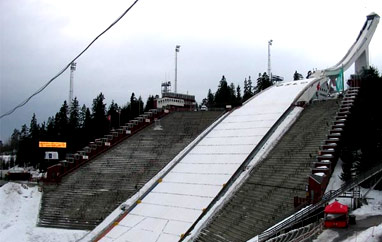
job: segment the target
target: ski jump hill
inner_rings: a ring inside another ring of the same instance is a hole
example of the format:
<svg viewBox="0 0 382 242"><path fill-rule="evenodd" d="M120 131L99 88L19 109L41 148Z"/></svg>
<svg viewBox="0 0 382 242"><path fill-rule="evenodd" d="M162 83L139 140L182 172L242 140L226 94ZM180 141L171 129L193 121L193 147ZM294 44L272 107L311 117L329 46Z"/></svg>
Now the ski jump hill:
<svg viewBox="0 0 382 242"><path fill-rule="evenodd" d="M185 142L168 160L172 160L164 163L145 182L141 181L136 193L129 186L128 200L118 207L81 241L144 241L167 242L183 240L210 241L245 241L250 239L284 218L294 211L293 197L304 195L308 176L312 173L312 164L316 157L318 148L329 132L327 125L333 121L341 101L334 99L311 102L317 92L317 88L336 78L355 62L357 72L368 65L368 46L379 21L378 14L370 14L356 41L342 60L333 67L321 71L317 71L308 79L278 83L256 95L238 108L217 117L206 129L200 128L199 134L192 136L193 141ZM112 165L110 160L121 155L121 149L116 148L104 153L102 162ZM113 187L125 186L115 181L112 186L96 190L98 195L92 198L96 199L106 190L113 195ZM89 205L79 208L77 213L90 209L97 214L101 207L93 208ZM72 179L78 179L69 183L73 186L82 182L80 176L75 178L76 171ZM140 152L140 145L134 147L139 154L150 153L150 148ZM46 218L53 217L60 211L46 212ZM69 194L66 203L70 203L71 195ZM99 170L92 172L99 177ZM109 174L109 179L113 181L113 175ZM95 224L101 222L97 216ZM95 183L95 178L87 184ZM88 192L95 192L93 187ZM163 147L163 152L169 147ZM64 203L60 210L64 209ZM137 169L147 169L143 167Z"/></svg>
<svg viewBox="0 0 382 242"><path fill-rule="evenodd" d="M368 46L379 21L378 14L372 14L367 17L366 22L355 42L342 60L334 66L314 73L310 79L288 82L280 82L261 92L248 101L243 106L223 115L198 137L192 146L188 148L184 155L165 170L152 179L156 179L143 195L127 201L124 207L125 211L117 210L86 237L82 241L177 241L181 240L212 241L245 241L259 234L294 211L293 198L304 195L308 177L312 172L312 165L316 158L318 149L329 133L328 125L332 123L342 100L334 99L310 103L315 96L319 87L331 80L343 81L338 77L355 62L356 73L368 65ZM339 138L329 138L335 141ZM327 160L319 160L325 162L331 162Z"/></svg>

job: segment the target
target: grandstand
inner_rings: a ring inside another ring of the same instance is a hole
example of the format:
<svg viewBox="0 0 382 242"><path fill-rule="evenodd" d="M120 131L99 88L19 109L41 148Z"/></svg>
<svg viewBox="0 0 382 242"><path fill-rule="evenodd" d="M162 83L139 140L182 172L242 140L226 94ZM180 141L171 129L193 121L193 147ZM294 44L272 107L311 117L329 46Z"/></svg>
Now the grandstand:
<svg viewBox="0 0 382 242"><path fill-rule="evenodd" d="M169 162L200 133L222 114L222 112L175 112L168 115L155 124L151 125L107 151L63 178L61 182L53 185L45 184L38 226L75 229L92 229L102 221L106 216L123 202L134 194Z"/></svg>
<svg viewBox="0 0 382 242"><path fill-rule="evenodd" d="M253 237L291 214L295 212L294 205L294 196L305 196L308 177L311 173L311 167L316 158L319 148L329 131L329 125L333 120L335 114L338 108L338 100L328 100L316 102L304 109L301 115L298 119L282 138L266 159L255 167L246 181L236 192L226 204L210 221L210 222L201 232L196 241L245 241Z"/></svg>

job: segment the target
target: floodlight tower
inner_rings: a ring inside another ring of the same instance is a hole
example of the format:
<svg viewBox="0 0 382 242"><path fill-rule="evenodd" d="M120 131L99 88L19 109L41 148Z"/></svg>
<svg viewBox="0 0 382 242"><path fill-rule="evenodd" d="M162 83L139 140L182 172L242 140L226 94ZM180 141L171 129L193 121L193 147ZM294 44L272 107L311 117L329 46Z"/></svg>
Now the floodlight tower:
<svg viewBox="0 0 382 242"><path fill-rule="evenodd" d="M269 80L272 81L271 65L271 58L270 47L272 44L273 40L269 40L268 43L268 72Z"/></svg>
<svg viewBox="0 0 382 242"><path fill-rule="evenodd" d="M175 52L175 83L174 92L177 93L177 53L178 53L181 46L180 45L176 45Z"/></svg>
<svg viewBox="0 0 382 242"><path fill-rule="evenodd" d="M76 63L72 62L70 68L70 82L69 99L68 106L70 107L72 103L73 97L73 82L74 72L76 69Z"/></svg>

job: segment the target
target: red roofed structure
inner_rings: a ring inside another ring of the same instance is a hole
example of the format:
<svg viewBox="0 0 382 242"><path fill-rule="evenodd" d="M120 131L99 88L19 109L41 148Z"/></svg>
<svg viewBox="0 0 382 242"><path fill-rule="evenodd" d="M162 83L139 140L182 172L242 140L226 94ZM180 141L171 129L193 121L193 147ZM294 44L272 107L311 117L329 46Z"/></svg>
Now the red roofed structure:
<svg viewBox="0 0 382 242"><path fill-rule="evenodd" d="M349 220L348 211L348 206L340 203L337 201L334 202L326 206L324 210L325 216L325 227L331 228L334 227L347 227L348 225Z"/></svg>

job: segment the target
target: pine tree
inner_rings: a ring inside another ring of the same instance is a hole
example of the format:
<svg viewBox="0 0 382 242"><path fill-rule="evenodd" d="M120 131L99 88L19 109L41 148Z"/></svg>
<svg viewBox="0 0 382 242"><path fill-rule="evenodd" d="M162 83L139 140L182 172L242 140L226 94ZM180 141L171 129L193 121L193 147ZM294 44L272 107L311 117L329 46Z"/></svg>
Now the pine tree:
<svg viewBox="0 0 382 242"><path fill-rule="evenodd" d="M295 72L293 76L293 80L302 80L303 79L303 75L299 73L296 71Z"/></svg>
<svg viewBox="0 0 382 242"><path fill-rule="evenodd" d="M248 92L251 98L254 94L253 91L253 89L251 77L250 75L247 82L248 86Z"/></svg>
<svg viewBox="0 0 382 242"><path fill-rule="evenodd" d="M257 80L257 91L259 92L267 88L272 85L272 83L269 78L269 77L265 71L263 74L259 73L259 76Z"/></svg>
<svg viewBox="0 0 382 242"><path fill-rule="evenodd" d="M146 112L149 111L149 110L154 108L155 103L155 99L153 95L150 95L147 100L146 103L144 111Z"/></svg>
<svg viewBox="0 0 382 242"><path fill-rule="evenodd" d="M118 104L114 103L114 100L112 100L112 102L109 107L107 114L108 115L108 119L110 118L109 122L110 122L112 130L114 128L120 127L119 126L119 112L120 108L119 108Z"/></svg>
<svg viewBox="0 0 382 242"><path fill-rule="evenodd" d="M242 103L242 101L241 90L240 85L238 85L236 89L236 103L239 107Z"/></svg>
<svg viewBox="0 0 382 242"><path fill-rule="evenodd" d="M68 128L69 130L68 124L69 126L68 112L69 112L67 103L65 100L59 111L56 115L55 118L55 124L58 138L59 137L61 137L61 140L65 140L65 139L68 134Z"/></svg>
<svg viewBox="0 0 382 242"><path fill-rule="evenodd" d="M104 96L101 91L101 93L94 99L93 98L92 113L92 134L94 138L100 138L109 131L108 122L106 115L106 104L104 104Z"/></svg>
<svg viewBox="0 0 382 242"><path fill-rule="evenodd" d="M80 121L80 115L79 104L77 98L74 98L72 101L70 108L69 118L68 122L69 122L70 133L76 132L81 126Z"/></svg>
<svg viewBox="0 0 382 242"><path fill-rule="evenodd" d="M55 140L57 135L55 122L55 118L53 117L49 117L47 122L46 131L46 136L48 140Z"/></svg>
<svg viewBox="0 0 382 242"><path fill-rule="evenodd" d="M209 108L211 108L215 106L214 97L214 93L213 95L210 88L208 91L207 98L207 102L206 106Z"/></svg>
<svg viewBox="0 0 382 242"><path fill-rule="evenodd" d="M36 116L34 112L30 123L29 134L31 139L35 140L39 138L39 134L40 128L37 122Z"/></svg>
<svg viewBox="0 0 382 242"><path fill-rule="evenodd" d="M250 75L248 79L249 80L245 79L244 84L244 92L242 100L242 102L244 102L251 98L254 95L252 83L251 77Z"/></svg>
<svg viewBox="0 0 382 242"><path fill-rule="evenodd" d="M216 91L214 100L215 100L216 107L225 107L229 102L231 94L230 88L228 86L225 76L223 75L221 80L219 84L218 90Z"/></svg>
<svg viewBox="0 0 382 242"><path fill-rule="evenodd" d="M237 106L236 101L237 103L236 93L236 89L234 83L231 83L229 87L229 95L228 104L230 104L232 106Z"/></svg>

